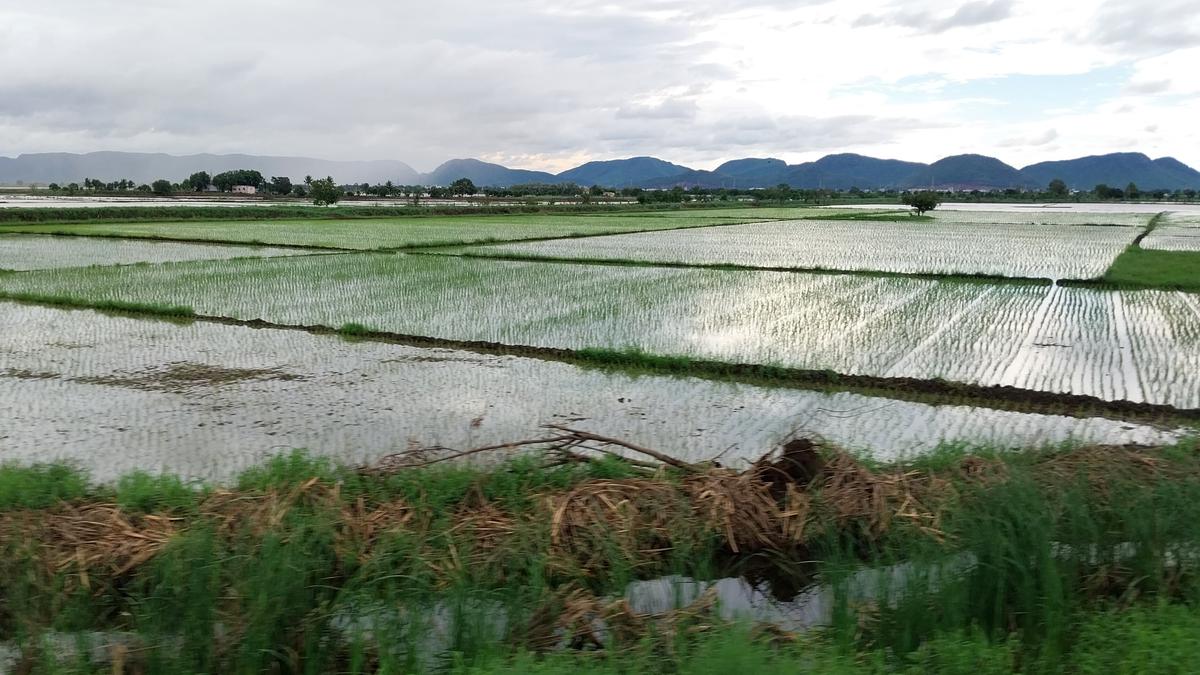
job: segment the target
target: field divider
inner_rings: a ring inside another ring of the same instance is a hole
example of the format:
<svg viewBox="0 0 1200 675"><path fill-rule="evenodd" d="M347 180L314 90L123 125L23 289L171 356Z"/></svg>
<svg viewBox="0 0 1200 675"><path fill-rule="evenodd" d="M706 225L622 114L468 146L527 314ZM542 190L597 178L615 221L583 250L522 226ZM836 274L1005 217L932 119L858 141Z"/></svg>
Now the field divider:
<svg viewBox="0 0 1200 675"><path fill-rule="evenodd" d="M221 239L199 238L185 238L151 235L105 233L85 233L62 231L43 231L11 230L0 226L0 234L15 235L109 239L131 240L191 244L218 245L261 248L265 247L304 250L311 250L348 253L357 252L371 252L368 250L320 245L308 245L262 242L251 242ZM235 223L240 221L229 221Z"/></svg>
<svg viewBox="0 0 1200 675"><path fill-rule="evenodd" d="M697 263L670 261L648 261L556 256L540 256L505 253L492 254L469 251L453 251L441 252L409 251L414 255L429 255L478 259L510 261L628 267L649 267L707 269L723 271L756 272L779 272L832 275L849 275L882 278L903 278L939 281L957 281L967 283L982 283L1051 286L1056 283L1054 279L1039 277L1026 277L979 274L954 274L915 272L896 272L873 270L855 270L815 267L758 266L726 263Z"/></svg>
<svg viewBox="0 0 1200 675"><path fill-rule="evenodd" d="M102 225L106 223L25 223L12 225L0 223L0 234L7 235L46 236L109 239L249 247L267 247L349 253L391 253L462 247L482 247L547 241L641 234L771 222L778 219L755 219L738 222L709 223L620 231L590 232L574 232L558 235L525 237L509 239L486 238L475 240L444 241L361 248L315 244L280 243L192 237L182 237L157 234L139 234L104 232L79 232L64 230L37 230L29 228L53 227L59 225ZM254 221L229 220L231 224ZM153 225L154 221L139 222L138 224Z"/></svg>
<svg viewBox="0 0 1200 675"><path fill-rule="evenodd" d="M427 348L447 348L484 354L528 357L633 374L682 376L721 381L831 392L849 392L934 405L958 405L1082 418L1099 416L1117 420L1140 421L1171 426L1195 426L1200 420L1200 408L1179 408L1169 405L1123 400L1106 400L1095 396L1051 392L1004 385L987 385L945 380L838 373L833 371L708 360L602 348L569 349L442 338L382 331L354 324L339 328L321 325L275 323L259 319L240 319L222 316L195 314L192 308L91 301L75 298L0 292L0 299L78 310L97 310L138 318L157 317L173 321L196 321L255 329L287 330Z"/></svg>
<svg viewBox="0 0 1200 675"><path fill-rule="evenodd" d="M419 253L433 249L472 247L484 248L498 246L570 239L582 239L600 237L611 237L699 229L772 222L770 219L731 223L707 223L670 227L608 232L578 232L552 236L541 236L499 240L494 238L474 241L422 243L372 249L356 249L365 252L373 251L380 252L408 252ZM444 255L458 255L455 253L447 253Z"/></svg>

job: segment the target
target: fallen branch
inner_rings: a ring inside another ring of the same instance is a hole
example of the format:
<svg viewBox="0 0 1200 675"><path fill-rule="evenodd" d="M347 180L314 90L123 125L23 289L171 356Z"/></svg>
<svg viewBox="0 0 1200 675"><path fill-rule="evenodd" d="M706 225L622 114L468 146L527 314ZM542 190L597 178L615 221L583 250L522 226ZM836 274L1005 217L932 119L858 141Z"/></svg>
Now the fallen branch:
<svg viewBox="0 0 1200 675"><path fill-rule="evenodd" d="M660 452L617 439L612 438L555 424L545 424L545 428L561 431L575 438L601 443L607 445L615 445L653 458L663 463L690 473L699 473L703 471L702 467L682 461Z"/></svg>

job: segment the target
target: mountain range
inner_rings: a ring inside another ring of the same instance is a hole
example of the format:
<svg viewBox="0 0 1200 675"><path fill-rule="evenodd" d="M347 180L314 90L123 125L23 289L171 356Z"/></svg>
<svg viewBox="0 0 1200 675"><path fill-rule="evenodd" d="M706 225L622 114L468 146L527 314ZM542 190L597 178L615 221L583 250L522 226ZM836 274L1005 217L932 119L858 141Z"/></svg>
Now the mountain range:
<svg viewBox="0 0 1200 675"><path fill-rule="evenodd" d="M829 155L815 161L791 165L777 158L748 158L729 161L712 170L697 170L649 156L590 162L557 174L512 168L475 159L450 159L426 175L399 161L336 161L297 157L198 154L185 156L116 152L97 152L84 154L58 153L23 154L14 158L0 157L0 184L80 182L87 177L111 181L124 178L146 183L162 177L178 181L201 169L213 174L238 168L257 169L266 176L332 176L341 183L378 183L446 185L460 178L468 178L477 185L502 187L526 183L571 183L612 187L668 188L672 187L751 188L787 184L795 188L860 189L912 188L965 189L1043 188L1054 178L1062 179L1071 189L1088 190L1101 182L1119 188L1133 182L1141 189L1200 189L1200 172L1171 157L1153 159L1141 153L1116 153L1037 163L1018 169L992 157L974 154L953 155L928 164L844 153Z"/></svg>

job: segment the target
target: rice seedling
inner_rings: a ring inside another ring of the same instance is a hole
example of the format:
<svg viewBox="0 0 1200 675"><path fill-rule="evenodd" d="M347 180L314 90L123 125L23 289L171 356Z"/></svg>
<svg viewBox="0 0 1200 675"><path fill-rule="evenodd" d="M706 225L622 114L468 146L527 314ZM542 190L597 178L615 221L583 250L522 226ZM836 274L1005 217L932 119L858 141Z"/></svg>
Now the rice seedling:
<svg viewBox="0 0 1200 675"><path fill-rule="evenodd" d="M91 239L14 234L0 234L0 268L19 271L69 267L85 267L95 265L121 265L192 260L301 255L307 252L296 249L210 245L106 239Z"/></svg>
<svg viewBox="0 0 1200 675"><path fill-rule="evenodd" d="M395 344L292 331L192 322L183 324L0 302L8 330L0 332L0 401L10 420L3 443L8 461L68 461L87 468L97 480L109 482L134 471L168 472L188 478L223 479L260 461L264 447L305 447L315 454L350 463L368 462L411 445L464 448L529 436L543 423L586 417L582 428L656 447L688 460L706 460L716 447L727 465L739 466L761 448L773 446L794 433L810 434L883 459L928 453L944 443L1015 447L1053 445L1068 441L1120 444L1169 442L1187 431L1157 418L1081 415L1070 409L1028 405L1007 411L946 396L922 402L838 390L835 385L823 391L731 379L733 375L700 379L688 359L676 359L677 369L648 367L647 357L660 367L665 359L616 353L581 361L591 367L534 358Z"/></svg>
<svg viewBox="0 0 1200 675"><path fill-rule="evenodd" d="M678 268L600 266L479 260L442 256L361 254L312 256L246 261L173 263L149 266L52 270L0 276L0 293L10 297L69 298L72 304L135 303L189 306L198 314L287 325L340 327L351 322L389 333L449 340L570 350L631 348L659 356L864 375L946 380L982 385L1016 385L1029 389L1194 408L1200 406L1200 388L1195 385L1200 346L1193 338L1200 311L1191 295L1160 291L1120 291L1041 285L965 283L961 281ZM1131 321L1125 306L1163 306L1153 324ZM1141 357L1131 336L1154 351Z"/></svg>
<svg viewBox="0 0 1200 675"><path fill-rule="evenodd" d="M480 247L466 250L472 255L530 259L622 261L706 265L729 265L778 269L870 271L901 273L1064 279L1089 279L1101 276L1139 231L1132 227L1029 223L1002 223L931 219L928 223L905 217L900 220L801 220L764 222L682 231L665 231L574 240L558 240Z"/></svg>

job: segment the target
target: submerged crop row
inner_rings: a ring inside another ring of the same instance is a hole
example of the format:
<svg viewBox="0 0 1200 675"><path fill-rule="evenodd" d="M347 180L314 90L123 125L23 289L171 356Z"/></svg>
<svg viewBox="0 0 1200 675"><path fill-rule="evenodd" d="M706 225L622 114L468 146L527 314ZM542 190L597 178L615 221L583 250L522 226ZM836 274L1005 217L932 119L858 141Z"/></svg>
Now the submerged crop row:
<svg viewBox="0 0 1200 675"><path fill-rule="evenodd" d="M775 268L894 272L899 273L961 274L1062 279L1086 279L1100 277L1139 233L1138 228L1115 226L1008 224L940 220L932 222L903 218L893 221L803 220L754 223L690 230L664 231L577 240L554 240L470 248L471 255L584 260L609 260Z"/></svg>
<svg viewBox="0 0 1200 675"><path fill-rule="evenodd" d="M40 236L29 234L0 234L0 270L31 270L98 265L112 265L246 257L267 257L301 255L312 252L297 249L287 249L264 247L232 246L127 240Z"/></svg>
<svg viewBox="0 0 1200 675"><path fill-rule="evenodd" d="M0 292L72 298L83 303L113 301L191 306L197 314L337 328L350 323L399 334L555 348L632 348L653 354L883 376L938 378L985 385L1013 384L1032 389L1163 404L1186 408L1200 407L1200 305L1194 295L1157 291L1117 291L1020 284L988 284L887 277L516 262L398 254L349 254L249 261L176 263L150 266L55 270L0 277Z"/></svg>
<svg viewBox="0 0 1200 675"><path fill-rule="evenodd" d="M654 448L697 463L721 453L725 466L740 466L797 432L822 438L882 460L929 452L944 444L1031 448L1063 442L1159 444L1177 440L1181 433L1121 420L1013 412L959 405L932 405L843 392L832 393L693 378L627 374L537 359L415 347L285 330L257 329L204 322L180 324L0 302L6 330L0 332L0 402L9 424L0 438L0 455L8 462L66 461L86 468L101 481L138 469L164 470L190 478L220 480L258 461L265 449L302 447L345 463L368 463L411 446L478 447L536 436L541 424L567 421L579 428Z"/></svg>
<svg viewBox="0 0 1200 675"><path fill-rule="evenodd" d="M627 215L500 215L379 218L344 220L317 219L297 220L150 222L18 225L4 226L0 231L35 233L63 233L120 237L148 237L172 240L291 245L363 250L558 237L579 236L689 227L746 221L746 216L717 217L679 213L678 217L662 218Z"/></svg>

